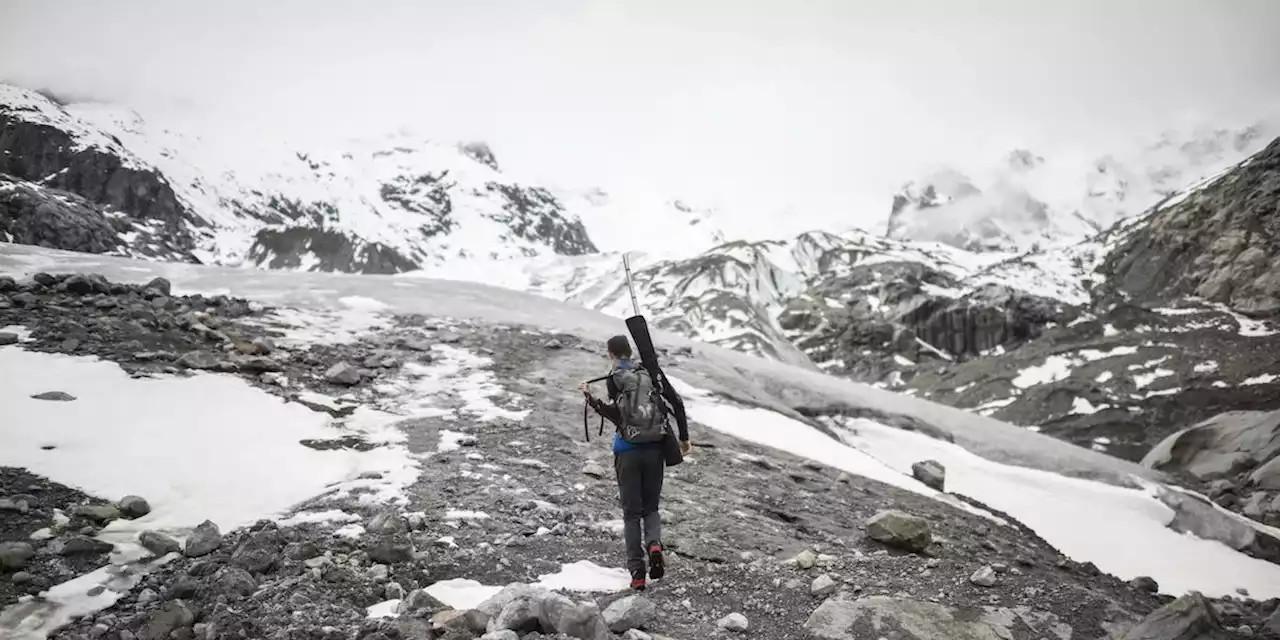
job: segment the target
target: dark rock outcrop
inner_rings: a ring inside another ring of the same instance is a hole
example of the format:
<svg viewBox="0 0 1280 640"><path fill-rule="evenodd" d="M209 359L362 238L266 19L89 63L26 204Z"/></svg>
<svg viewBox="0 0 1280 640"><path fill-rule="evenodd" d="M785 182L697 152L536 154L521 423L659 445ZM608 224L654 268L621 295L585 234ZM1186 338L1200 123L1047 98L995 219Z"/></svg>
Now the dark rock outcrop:
<svg viewBox="0 0 1280 640"><path fill-rule="evenodd" d="M1280 313L1280 138L1238 167L1229 171L1206 186L1187 195L1175 195L1176 202L1159 205L1111 251L1099 269L1107 278L1106 289L1134 300L1157 301L1190 295L1225 304L1245 314L1264 315Z"/></svg>
<svg viewBox="0 0 1280 640"><path fill-rule="evenodd" d="M188 226L198 222L180 200L168 182L160 173L125 154L118 140L111 140L118 148L105 149L93 144L87 144L66 128L46 121L50 117L71 122L75 120L53 101L28 91L27 100L14 104L0 103L0 172L44 186L78 194L90 202L110 207L135 221L154 221L157 232L163 232L175 246L188 251L193 245Z"/></svg>
<svg viewBox="0 0 1280 640"><path fill-rule="evenodd" d="M10 175L0 173L0 240L11 242L94 254L123 253L124 245L118 235L128 227L120 218L108 218L99 207L72 193L38 186Z"/></svg>
<svg viewBox="0 0 1280 640"><path fill-rule="evenodd" d="M394 249L378 243L366 243L347 234L318 227L287 227L283 228L269 228L258 231L249 253L250 259L258 265L273 269L300 269L306 264L311 271L377 274L393 274L417 269L421 265Z"/></svg>
<svg viewBox="0 0 1280 640"><path fill-rule="evenodd" d="M548 191L539 187L526 187L490 181L486 186L489 191L501 194L507 201L503 208L505 215L493 218L507 225L514 237L550 246L555 254L572 256L589 254L598 252L581 221L567 218L562 204Z"/></svg>

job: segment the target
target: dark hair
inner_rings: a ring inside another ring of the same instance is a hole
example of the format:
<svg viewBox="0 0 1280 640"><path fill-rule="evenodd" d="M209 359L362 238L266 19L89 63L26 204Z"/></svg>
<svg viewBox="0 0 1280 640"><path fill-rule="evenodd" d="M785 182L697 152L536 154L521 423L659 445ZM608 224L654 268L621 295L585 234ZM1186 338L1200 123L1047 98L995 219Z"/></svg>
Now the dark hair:
<svg viewBox="0 0 1280 640"><path fill-rule="evenodd" d="M622 335L617 335L612 337L607 341L606 346L609 353L614 356L621 358L628 358L632 357L632 349L626 336Z"/></svg>

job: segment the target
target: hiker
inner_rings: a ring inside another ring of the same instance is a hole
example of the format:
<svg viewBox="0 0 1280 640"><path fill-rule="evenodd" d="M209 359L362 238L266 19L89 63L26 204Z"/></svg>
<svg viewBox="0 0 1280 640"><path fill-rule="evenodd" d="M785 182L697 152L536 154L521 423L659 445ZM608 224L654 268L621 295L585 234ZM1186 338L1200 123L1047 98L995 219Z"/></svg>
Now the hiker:
<svg viewBox="0 0 1280 640"><path fill-rule="evenodd" d="M593 396L586 382L580 388L589 406L618 427L613 439L614 463L624 521L624 536L632 589L641 590L645 589L646 557L647 550L649 578L661 579L665 573L659 507L665 464L662 439L667 428L667 415L674 414L677 423L679 446L682 454L687 454L690 448L685 408L682 400L660 372L657 380L661 401L665 400L664 406L657 407L657 429L625 425L623 420L624 392L639 389L638 409L627 409L638 414L631 422L648 426L649 410L647 391L650 387L649 374L640 364L632 362L632 349L626 336L618 335L607 340L607 355L614 364L607 381L609 403ZM630 437L623 437L624 426Z"/></svg>

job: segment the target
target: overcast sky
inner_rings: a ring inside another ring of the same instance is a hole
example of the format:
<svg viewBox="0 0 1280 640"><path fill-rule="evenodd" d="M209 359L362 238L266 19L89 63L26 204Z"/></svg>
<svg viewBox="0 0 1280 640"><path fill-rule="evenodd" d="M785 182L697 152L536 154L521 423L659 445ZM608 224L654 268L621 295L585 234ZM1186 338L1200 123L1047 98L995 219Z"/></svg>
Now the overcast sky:
<svg viewBox="0 0 1280 640"><path fill-rule="evenodd" d="M4 0L0 4L0 79L130 103L145 115L185 108L237 129L308 138L382 133L404 126L437 138L485 138L505 165L566 186L645 189L710 202L856 223L885 216L892 190L929 164L983 162L1017 145L1044 153L1100 150L1167 125L1200 119L1249 118L1276 112L1280 94L1280 0L656 0L256 1Z"/></svg>

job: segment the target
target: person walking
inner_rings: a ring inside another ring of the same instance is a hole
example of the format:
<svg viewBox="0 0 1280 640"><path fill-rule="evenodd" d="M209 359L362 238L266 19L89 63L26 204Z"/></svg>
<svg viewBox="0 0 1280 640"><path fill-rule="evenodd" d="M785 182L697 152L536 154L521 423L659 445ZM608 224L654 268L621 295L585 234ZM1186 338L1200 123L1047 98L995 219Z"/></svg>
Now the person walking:
<svg viewBox="0 0 1280 640"><path fill-rule="evenodd" d="M632 361L632 348L626 336L617 335L606 342L607 356L613 364L606 382L609 401L605 402L592 394L586 382L579 387L591 408L617 427L612 444L615 471L623 515L625 548L632 589L644 590L646 586L646 555L649 578L657 580L665 575L659 508L665 465L662 442L668 427L667 415L675 415L681 454L687 454L690 448L686 413L683 401L659 371L655 380L645 368Z"/></svg>

